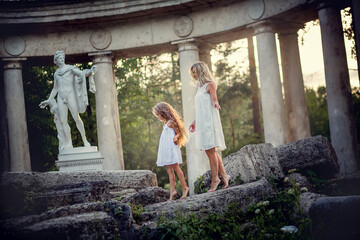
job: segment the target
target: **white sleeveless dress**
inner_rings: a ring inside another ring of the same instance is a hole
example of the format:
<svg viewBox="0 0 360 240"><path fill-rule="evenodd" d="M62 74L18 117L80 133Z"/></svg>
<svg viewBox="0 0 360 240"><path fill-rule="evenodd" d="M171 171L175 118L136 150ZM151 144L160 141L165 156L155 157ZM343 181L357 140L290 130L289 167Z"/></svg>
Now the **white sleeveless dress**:
<svg viewBox="0 0 360 240"><path fill-rule="evenodd" d="M180 149L180 147L173 142L173 138L176 134L174 129L169 127L168 126L169 120L164 126L163 130L160 137L158 151L157 160L156 164L158 165L156 166L164 166L173 164L177 163L181 164L182 162L182 157Z"/></svg>
<svg viewBox="0 0 360 240"><path fill-rule="evenodd" d="M208 83L198 87L197 92L195 96L195 149L206 150L216 147L215 148L217 151L226 149L226 147L220 117L219 110L213 107L211 103L211 96L206 90Z"/></svg>

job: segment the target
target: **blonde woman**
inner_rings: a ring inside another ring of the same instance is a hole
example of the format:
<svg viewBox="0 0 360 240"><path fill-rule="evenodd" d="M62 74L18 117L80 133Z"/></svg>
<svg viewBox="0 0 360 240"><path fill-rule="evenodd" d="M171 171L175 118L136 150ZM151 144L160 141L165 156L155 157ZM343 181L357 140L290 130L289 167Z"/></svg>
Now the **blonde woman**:
<svg viewBox="0 0 360 240"><path fill-rule="evenodd" d="M221 156L215 151L220 150L224 150L226 147L219 112L221 108L218 101L216 91L217 86L207 65L203 61L199 61L194 63L190 69L190 74L198 86L197 92L195 96L195 121L190 125L189 130L191 132L195 132L195 148L205 151L209 159L212 176L211 186L208 192L212 192L216 190L221 181L218 175L220 175L224 184L223 188L227 188L229 185L230 175L227 174L223 164Z"/></svg>

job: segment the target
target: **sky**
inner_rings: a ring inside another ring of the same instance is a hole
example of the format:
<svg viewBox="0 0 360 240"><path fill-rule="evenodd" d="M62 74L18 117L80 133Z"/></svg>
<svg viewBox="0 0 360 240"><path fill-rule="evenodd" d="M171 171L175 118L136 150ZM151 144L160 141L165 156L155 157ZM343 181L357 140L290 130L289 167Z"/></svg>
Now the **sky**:
<svg viewBox="0 0 360 240"><path fill-rule="evenodd" d="M306 30L308 31L304 32L301 28L298 32L299 37L298 38L301 66L302 70L304 83L305 87L317 89L320 86L325 86L324 60L323 59L321 36L319 24L314 26L312 23L307 23ZM228 57L229 63L232 65L236 65L241 71L246 72L248 68L248 64L247 39L241 39L233 42L233 44L239 48L237 51ZM346 50L349 73L351 87L359 87L359 80L357 70L357 61L351 57L351 48L352 44L345 36L344 39ZM214 50L211 53L211 60L213 64L222 57L216 54ZM258 70L259 63L258 65L256 42L256 37L253 37L254 45L256 65ZM278 57L279 63L280 75L282 75L281 70L281 62L278 38L276 38L277 42ZM259 79L259 72L256 73ZM303 41L300 40L302 36Z"/></svg>
<svg viewBox="0 0 360 240"><path fill-rule="evenodd" d="M304 41L303 45L299 40L299 47L301 63L302 70L303 74L304 84L307 87L317 88L319 86L325 86L325 82L324 65L322 47L321 39L320 26L318 25L316 26L312 26L309 30L304 36ZM357 61L351 57L351 49L352 43L348 39L344 38L348 65L350 80L351 87L359 87L359 80L357 70Z"/></svg>

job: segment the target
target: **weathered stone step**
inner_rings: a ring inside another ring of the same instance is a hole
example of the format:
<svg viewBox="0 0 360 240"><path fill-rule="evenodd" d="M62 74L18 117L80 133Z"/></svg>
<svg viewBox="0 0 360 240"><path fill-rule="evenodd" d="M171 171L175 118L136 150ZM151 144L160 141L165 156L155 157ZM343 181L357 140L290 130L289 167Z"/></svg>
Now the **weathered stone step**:
<svg viewBox="0 0 360 240"><path fill-rule="evenodd" d="M18 218L10 219L0 222L1 229L0 234L1 239L89 239L107 239L128 230L132 227L132 216L129 204L123 204L116 201L109 201L107 202L92 202L62 207L48 211L40 215L35 215ZM98 236L95 234L102 234Z"/></svg>
<svg viewBox="0 0 360 240"><path fill-rule="evenodd" d="M145 206L145 212L142 213L143 221L155 221L159 216L164 215L168 217L172 217L179 211L185 214L195 214L200 216L209 214L210 213L216 213L223 214L228 210L228 206L233 203L237 203L239 209L246 211L249 206L262 200L263 200L264 196L269 196L274 194L275 192L271 184L264 178L257 181L237 186L230 187L226 189L218 190L214 192L199 194L188 197L185 199L181 199L174 201L157 203Z"/></svg>
<svg viewBox="0 0 360 240"><path fill-rule="evenodd" d="M232 177L230 182L234 185L251 182L256 180L262 177L273 176L277 178L281 178L291 169L297 169L302 170L311 169L321 176L328 178L333 177L339 171L339 167L336 154L331 144L327 138L320 136L306 138L295 142L275 147L268 143L263 144L247 145L243 147L237 152L223 158L224 166L228 174ZM207 171L200 180L195 181L195 192L198 193L197 187L202 180L203 188L209 187L211 183L211 171Z"/></svg>
<svg viewBox="0 0 360 240"><path fill-rule="evenodd" d="M30 191L37 191L58 185L75 184L92 181L108 181L110 190L113 191L119 191L132 188L138 190L153 186L157 186L157 179L155 174L149 170L116 170L112 171L84 172L59 172L55 171L51 172L5 172L1 174L1 178L0 185L16 185Z"/></svg>
<svg viewBox="0 0 360 240"><path fill-rule="evenodd" d="M271 175L280 178L284 176L283 172L276 154L275 148L270 144L266 144L247 145L243 147L238 151L222 159L227 173L231 176L232 185L236 185L255 181L262 177L265 177ZM199 185L199 181L203 181L204 188L209 187L211 183L211 171L207 171L202 177L201 180L197 180L194 184L195 184L195 193L199 193L196 186Z"/></svg>

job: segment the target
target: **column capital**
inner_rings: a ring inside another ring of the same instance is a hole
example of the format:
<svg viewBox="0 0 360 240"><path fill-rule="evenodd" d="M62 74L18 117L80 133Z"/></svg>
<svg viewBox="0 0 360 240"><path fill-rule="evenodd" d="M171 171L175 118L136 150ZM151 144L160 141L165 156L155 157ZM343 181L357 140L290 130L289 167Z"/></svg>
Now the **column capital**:
<svg viewBox="0 0 360 240"><path fill-rule="evenodd" d="M101 63L112 63L113 61L114 56L112 51L98 51L96 52L92 52L88 53L88 56L92 58L94 64Z"/></svg>
<svg viewBox="0 0 360 240"><path fill-rule="evenodd" d="M254 35L257 35L261 33L272 32L270 33L275 33L274 27L274 23L270 21L260 21L249 25L249 27L254 29Z"/></svg>
<svg viewBox="0 0 360 240"><path fill-rule="evenodd" d="M297 35L298 30L304 27L304 24L297 24L285 22L278 25L278 31L277 31L279 35Z"/></svg>
<svg viewBox="0 0 360 240"><path fill-rule="evenodd" d="M209 42L203 41L199 41L198 44L199 51L200 53L212 51L211 50L214 48L215 44Z"/></svg>
<svg viewBox="0 0 360 240"><path fill-rule="evenodd" d="M177 41L171 42L171 44L176 45L178 45L178 51L180 52L185 51L189 51L194 50L198 51L198 41L194 38L190 38L188 39L184 39Z"/></svg>
<svg viewBox="0 0 360 240"><path fill-rule="evenodd" d="M2 58L2 60L5 64L4 65L4 69L22 69L22 63L20 62L27 60L27 58Z"/></svg>

